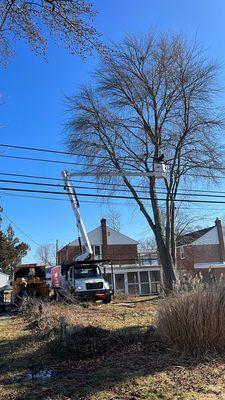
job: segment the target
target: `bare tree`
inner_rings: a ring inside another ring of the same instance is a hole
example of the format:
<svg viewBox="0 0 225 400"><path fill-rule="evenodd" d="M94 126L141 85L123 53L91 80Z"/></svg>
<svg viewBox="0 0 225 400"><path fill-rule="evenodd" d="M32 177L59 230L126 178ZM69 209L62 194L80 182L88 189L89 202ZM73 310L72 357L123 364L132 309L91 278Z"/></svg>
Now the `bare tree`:
<svg viewBox="0 0 225 400"><path fill-rule="evenodd" d="M116 231L119 232L121 228L121 214L119 210L115 208L111 207L109 207L107 215L107 221L109 226Z"/></svg>
<svg viewBox="0 0 225 400"><path fill-rule="evenodd" d="M152 236L148 238L141 238L139 241L139 243L138 248L139 252L147 252L156 251L156 247L157 249L155 238Z"/></svg>
<svg viewBox="0 0 225 400"><path fill-rule="evenodd" d="M56 264L56 252L55 247L53 244L47 243L38 247L36 254L38 261L39 262L44 265L47 266L52 266Z"/></svg>
<svg viewBox="0 0 225 400"><path fill-rule="evenodd" d="M45 55L47 44L48 32L58 43L62 42L72 53L79 53L83 55L88 51L89 52L94 48L99 46L99 36L92 24L93 19L96 13L92 8L92 4L87 0L36 0L32 1L26 0L0 0L0 55L4 64L13 52L15 40L23 40L30 45L35 52Z"/></svg>
<svg viewBox="0 0 225 400"><path fill-rule="evenodd" d="M176 212L175 219L176 217L175 224L175 233L176 237L178 237L183 234L188 233L195 230L202 229L203 229L202 223L207 217L208 216L200 215L192 215L188 212L181 210L178 211L180 212Z"/></svg>
<svg viewBox="0 0 225 400"><path fill-rule="evenodd" d="M121 175L121 179L135 201L155 236L164 274L164 282L166 290L171 290L176 279L175 272L175 205L178 189L185 179L193 180L192 174L197 177L205 172L206 177L214 176L215 169L221 166L221 155L219 143L219 132L223 124L223 120L214 102L218 90L216 82L217 72L217 65L207 59L196 44L190 46L182 36L163 36L151 34L140 38L128 36L123 42L109 49L96 73L96 87L83 87L79 94L70 98L70 109L72 116L68 124L70 130L67 143L70 151L78 150L93 157L88 159L88 164L92 163L92 167L87 167L88 172L92 171L101 176L101 172L118 171ZM167 177L159 183L154 177L133 178L127 175L126 171L145 173L153 170L153 161L163 154L167 162ZM162 219L161 207L166 207L165 225Z"/></svg>

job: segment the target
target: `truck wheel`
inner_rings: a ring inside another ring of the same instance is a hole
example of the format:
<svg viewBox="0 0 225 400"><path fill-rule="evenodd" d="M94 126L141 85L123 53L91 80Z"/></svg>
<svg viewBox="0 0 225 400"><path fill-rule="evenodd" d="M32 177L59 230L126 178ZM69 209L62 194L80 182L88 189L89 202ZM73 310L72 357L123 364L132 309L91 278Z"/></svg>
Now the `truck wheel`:
<svg viewBox="0 0 225 400"><path fill-rule="evenodd" d="M111 302L111 295L107 296L106 298L102 299L102 303L105 304L107 304Z"/></svg>

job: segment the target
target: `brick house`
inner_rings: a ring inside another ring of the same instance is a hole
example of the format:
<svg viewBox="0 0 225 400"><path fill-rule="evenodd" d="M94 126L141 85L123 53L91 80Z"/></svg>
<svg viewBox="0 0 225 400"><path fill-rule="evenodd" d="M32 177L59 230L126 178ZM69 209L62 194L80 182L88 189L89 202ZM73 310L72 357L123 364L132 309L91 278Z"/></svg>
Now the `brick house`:
<svg viewBox="0 0 225 400"><path fill-rule="evenodd" d="M206 280L209 276L219 276L225 272L225 248L224 244L225 240L225 227L222 226L221 221L217 218L214 226L185 234L177 238L177 265L179 270L183 273L193 274L201 273Z"/></svg>
<svg viewBox="0 0 225 400"><path fill-rule="evenodd" d="M87 234L94 252L94 257L96 260L105 259L110 259L114 263L127 264L131 264L135 262L138 258L138 249L137 251L138 242L131 238L121 233L114 230L106 225L106 220L101 218L101 225ZM81 253L78 238L62 248L58 252L58 264L69 264L75 260L73 259Z"/></svg>
<svg viewBox="0 0 225 400"><path fill-rule="evenodd" d="M100 226L88 233L88 236L93 249L95 260L111 260L113 265L113 274L111 265L105 263L102 269L105 278L114 289L132 295L144 295L152 293L158 293L161 285L161 268L158 262L158 257L156 253L138 254L138 241L112 229L106 224L106 220L102 218ZM80 254L79 240L76 239L59 250L57 254L58 258L58 264L69 264L73 262L75 257Z"/></svg>

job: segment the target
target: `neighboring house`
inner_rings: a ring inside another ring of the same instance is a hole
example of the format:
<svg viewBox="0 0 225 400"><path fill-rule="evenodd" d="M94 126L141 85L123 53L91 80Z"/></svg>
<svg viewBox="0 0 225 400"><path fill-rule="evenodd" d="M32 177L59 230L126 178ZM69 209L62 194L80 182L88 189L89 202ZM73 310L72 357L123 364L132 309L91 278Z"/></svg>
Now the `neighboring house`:
<svg viewBox="0 0 225 400"><path fill-rule="evenodd" d="M137 250L138 242L131 238L114 230L106 225L106 220L101 218L101 225L97 228L88 233L88 235L94 254L94 258L97 260L103 259L104 260L110 259L113 263L130 264L134 263L138 258L138 252ZM69 264L81 253L78 239L76 239L58 251L58 264Z"/></svg>
<svg viewBox="0 0 225 400"><path fill-rule="evenodd" d="M10 282L9 281L9 275L1 271L0 272L0 291L6 290L9 286Z"/></svg>
<svg viewBox="0 0 225 400"><path fill-rule="evenodd" d="M158 258L156 253L138 253L137 247L139 242L121 233L114 230L107 225L105 219L102 219L99 227L88 233L88 236L93 249L95 260L111 260L113 268L113 273L110 265L105 263L103 267L103 272L106 279L116 291L120 291L134 295L156 293L160 292L161 280L161 269L158 262ZM69 264L73 262L76 257L80 252L79 240L76 239L58 251L58 264Z"/></svg>
<svg viewBox="0 0 225 400"><path fill-rule="evenodd" d="M214 226L185 234L177 238L177 263L178 269L184 273L195 274L200 272L205 278L209 277L209 273L212 276L218 276L225 272L225 248L224 244L225 240L225 227L222 226L221 221L217 218Z"/></svg>

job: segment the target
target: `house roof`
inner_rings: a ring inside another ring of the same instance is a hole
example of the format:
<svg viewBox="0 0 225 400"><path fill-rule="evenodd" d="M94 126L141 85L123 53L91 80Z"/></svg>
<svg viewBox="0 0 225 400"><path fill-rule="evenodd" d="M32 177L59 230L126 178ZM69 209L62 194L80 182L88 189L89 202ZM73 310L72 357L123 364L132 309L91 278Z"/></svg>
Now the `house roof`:
<svg viewBox="0 0 225 400"><path fill-rule="evenodd" d="M108 226L106 226L107 235L107 239L108 245L116 245L136 244L137 246L138 242L137 241L117 231L116 231ZM88 233L88 235L91 245L102 245L102 233L101 226L98 227ZM70 243L69 242L69 246L79 246L79 243L78 238Z"/></svg>
<svg viewBox="0 0 225 400"><path fill-rule="evenodd" d="M178 236L176 241L177 245L177 246L181 246L190 244L197 240L198 239L203 236L210 231L215 228L215 226L211 226L213 227L206 228L188 233L183 235Z"/></svg>

